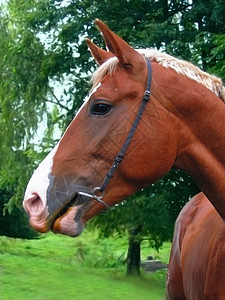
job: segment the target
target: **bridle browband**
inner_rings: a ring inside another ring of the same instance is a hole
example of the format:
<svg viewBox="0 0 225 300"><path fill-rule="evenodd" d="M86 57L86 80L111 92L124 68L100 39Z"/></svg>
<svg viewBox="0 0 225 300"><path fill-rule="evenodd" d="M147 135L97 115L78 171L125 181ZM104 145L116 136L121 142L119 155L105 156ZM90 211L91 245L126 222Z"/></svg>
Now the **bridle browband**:
<svg viewBox="0 0 225 300"><path fill-rule="evenodd" d="M81 196L82 196L94 199L108 208L109 208L108 204L103 201L102 199L104 195L104 192L115 172L117 168L122 161L125 155L127 149L132 139L144 111L147 103L150 101L151 93L152 73L152 69L150 60L146 58L147 68L148 73L147 74L147 79L146 88L139 110L130 130L130 131L120 151L116 156L112 165L108 171L102 184L101 187L96 187L92 189L91 193L82 192L82 191L76 192Z"/></svg>

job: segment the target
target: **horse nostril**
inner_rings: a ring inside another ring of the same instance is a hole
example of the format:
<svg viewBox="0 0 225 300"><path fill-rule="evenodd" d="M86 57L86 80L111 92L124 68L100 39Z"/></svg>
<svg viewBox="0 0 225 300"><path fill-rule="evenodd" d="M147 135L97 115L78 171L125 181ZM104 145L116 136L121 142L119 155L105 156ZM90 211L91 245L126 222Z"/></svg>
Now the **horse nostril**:
<svg viewBox="0 0 225 300"><path fill-rule="evenodd" d="M45 207L44 203L43 202L39 196L38 194L34 194L29 197L26 198L24 202L24 207L26 211L27 211L30 216L38 215L42 212Z"/></svg>

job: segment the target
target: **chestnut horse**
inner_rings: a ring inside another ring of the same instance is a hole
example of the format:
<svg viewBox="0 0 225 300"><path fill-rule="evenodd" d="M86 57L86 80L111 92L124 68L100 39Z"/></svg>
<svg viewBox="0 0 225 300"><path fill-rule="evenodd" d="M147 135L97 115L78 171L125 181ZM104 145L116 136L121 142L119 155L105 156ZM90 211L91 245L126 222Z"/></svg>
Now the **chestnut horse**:
<svg viewBox="0 0 225 300"><path fill-rule="evenodd" d="M203 193L199 193L187 203L180 213L176 221L174 234L167 276L167 300L184 300L188 299L193 300L205 299L214 300L225 300L225 223Z"/></svg>
<svg viewBox="0 0 225 300"><path fill-rule="evenodd" d="M191 175L213 205L221 217L225 220L225 179L224 128L225 106L223 101L225 97L225 89L220 79L203 72L191 64L153 50L135 50L97 19L96 23L104 37L109 52L99 48L88 39L87 42L93 56L100 66L94 74L92 90L60 141L39 166L28 183L23 204L30 218L30 224L40 232L52 231L72 236L76 236L80 234L86 221L101 211L104 207L113 205L126 198L136 191L156 181L168 172L172 167L182 169ZM198 300L206 298L202 295Z"/></svg>

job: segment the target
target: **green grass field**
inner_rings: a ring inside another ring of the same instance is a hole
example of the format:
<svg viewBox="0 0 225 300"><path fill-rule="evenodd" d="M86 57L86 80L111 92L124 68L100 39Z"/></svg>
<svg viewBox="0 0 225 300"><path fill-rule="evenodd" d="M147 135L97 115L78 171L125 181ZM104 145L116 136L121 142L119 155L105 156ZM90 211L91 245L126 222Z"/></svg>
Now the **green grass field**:
<svg viewBox="0 0 225 300"><path fill-rule="evenodd" d="M130 299L144 299L157 300L164 299L165 271L160 271L150 274L143 274L140 278L136 277L128 278L125 277L125 266L123 262L126 256L127 247L127 243L126 239L113 239L113 238L101 240L97 239L93 233L85 232L82 236L75 239L62 236L56 236L52 234L43 235L40 239L32 240L11 239L4 237L0 237L0 300L67 300L78 299L82 300L91 299ZM164 262L168 262L168 258L170 245L166 244L161 252L157 253L144 244L142 248L142 254L144 258L149 255L153 255Z"/></svg>

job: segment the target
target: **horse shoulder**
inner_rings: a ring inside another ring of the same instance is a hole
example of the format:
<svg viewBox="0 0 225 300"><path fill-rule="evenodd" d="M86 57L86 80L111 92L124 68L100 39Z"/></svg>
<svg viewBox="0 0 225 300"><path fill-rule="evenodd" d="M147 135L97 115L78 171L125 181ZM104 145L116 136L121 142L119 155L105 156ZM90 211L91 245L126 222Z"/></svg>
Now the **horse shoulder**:
<svg viewBox="0 0 225 300"><path fill-rule="evenodd" d="M182 210L176 222L173 242L169 267L169 277L176 278L176 283L171 284L175 292L177 288L181 291L180 286L182 286L182 296L176 298L174 297L167 299L189 299L193 300L208 299L212 300L216 299L220 300L225 299L224 285L225 271L225 224L208 200L201 192L193 198Z"/></svg>

